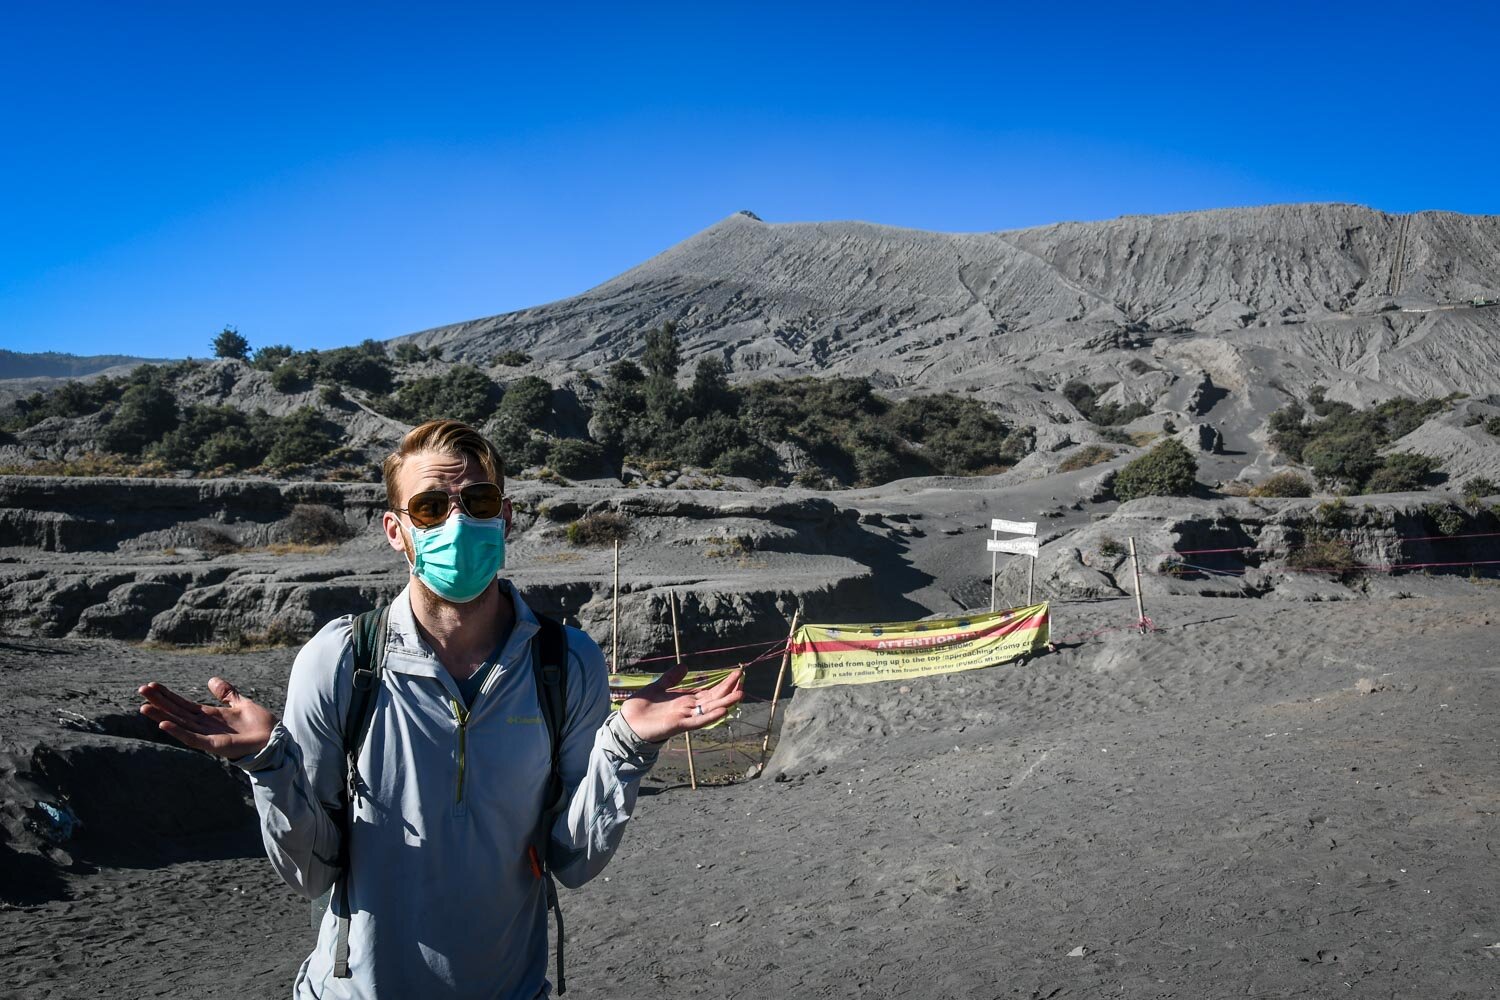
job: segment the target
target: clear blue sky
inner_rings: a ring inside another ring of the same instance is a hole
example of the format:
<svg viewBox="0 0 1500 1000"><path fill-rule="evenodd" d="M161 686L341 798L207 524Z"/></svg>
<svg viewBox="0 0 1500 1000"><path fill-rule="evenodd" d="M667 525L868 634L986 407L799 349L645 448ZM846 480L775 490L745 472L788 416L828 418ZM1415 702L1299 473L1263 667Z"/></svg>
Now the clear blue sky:
<svg viewBox="0 0 1500 1000"><path fill-rule="evenodd" d="M255 344L330 347L536 305L583 291L743 207L770 221L853 219L947 231L995 230L1066 220L1292 201L1355 201L1387 210L1500 211L1500 18L1493 4L747 4L558 4L548 13L449 3L6 3L0 25L0 348L204 357L214 331L233 323Z"/></svg>

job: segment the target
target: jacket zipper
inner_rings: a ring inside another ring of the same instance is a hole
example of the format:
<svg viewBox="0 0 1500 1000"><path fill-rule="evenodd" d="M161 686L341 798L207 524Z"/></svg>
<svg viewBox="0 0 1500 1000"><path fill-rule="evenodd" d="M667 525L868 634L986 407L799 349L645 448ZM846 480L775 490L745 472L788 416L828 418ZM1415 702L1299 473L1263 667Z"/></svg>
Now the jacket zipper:
<svg viewBox="0 0 1500 1000"><path fill-rule="evenodd" d="M450 699L450 703L457 725L458 749L458 762L456 796L455 803L462 804L463 800L465 771L466 765L466 731L469 718L469 712L460 706L456 700Z"/></svg>

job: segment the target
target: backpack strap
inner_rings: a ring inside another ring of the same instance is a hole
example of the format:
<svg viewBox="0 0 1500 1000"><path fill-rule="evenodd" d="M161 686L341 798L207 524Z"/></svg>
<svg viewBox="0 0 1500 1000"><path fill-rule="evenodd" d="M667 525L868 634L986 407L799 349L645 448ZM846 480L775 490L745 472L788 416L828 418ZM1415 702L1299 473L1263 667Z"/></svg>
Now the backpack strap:
<svg viewBox="0 0 1500 1000"><path fill-rule="evenodd" d="M551 748L551 766L544 808L529 852L533 874L544 883L546 903L557 921L557 991L560 996L566 992L564 965L565 932L556 886L547 860L551 831L557 816L566 809L565 787L561 769L562 747L567 718L567 637L565 625L550 617L537 613L539 628L532 645L532 663L538 699L548 730Z"/></svg>
<svg viewBox="0 0 1500 1000"><path fill-rule="evenodd" d="M358 759L374 715L386 655L389 604L376 609L356 616L353 623L352 646L353 662L352 697L344 728L346 775L344 802L336 818L341 827L338 887L339 900L333 974L335 978L350 978L348 962L350 917L348 901L349 845L352 831L354 806L361 781L358 774Z"/></svg>

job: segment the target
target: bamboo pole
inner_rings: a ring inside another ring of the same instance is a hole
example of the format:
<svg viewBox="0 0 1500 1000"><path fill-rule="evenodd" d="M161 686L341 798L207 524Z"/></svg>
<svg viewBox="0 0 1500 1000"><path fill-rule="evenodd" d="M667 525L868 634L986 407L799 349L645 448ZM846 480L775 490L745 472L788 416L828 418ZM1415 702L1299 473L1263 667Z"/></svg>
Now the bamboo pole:
<svg viewBox="0 0 1500 1000"><path fill-rule="evenodd" d="M611 672L618 673L619 669L618 661L619 643L619 541L615 540L613 544L613 594Z"/></svg>
<svg viewBox="0 0 1500 1000"><path fill-rule="evenodd" d="M990 612L996 611L996 588L997 566L997 553L991 552L992 562L991 582L989 608Z"/></svg>
<svg viewBox="0 0 1500 1000"><path fill-rule="evenodd" d="M767 757L770 737L774 724L774 718L784 677L789 664L791 653L791 644L796 633L800 618L800 606L794 612L787 644L776 680L770 711L767 722L767 728L763 740L760 764L764 765Z"/></svg>
<svg viewBox="0 0 1500 1000"><path fill-rule="evenodd" d="M677 609L677 600L675 590L670 595L670 603L675 662L679 667L682 661L681 656ZM693 745L691 732L684 732L687 756L691 790L697 790Z"/></svg>
<svg viewBox="0 0 1500 1000"><path fill-rule="evenodd" d="M1029 557L1027 588L1027 606L1031 606L1034 602L1033 598L1034 578L1034 573L1036 561L1035 557Z"/></svg>
<svg viewBox="0 0 1500 1000"><path fill-rule="evenodd" d="M1134 583L1135 597L1138 614L1138 625L1143 633L1145 629L1145 617L1135 540L1131 535L1129 541L1129 546Z"/></svg>

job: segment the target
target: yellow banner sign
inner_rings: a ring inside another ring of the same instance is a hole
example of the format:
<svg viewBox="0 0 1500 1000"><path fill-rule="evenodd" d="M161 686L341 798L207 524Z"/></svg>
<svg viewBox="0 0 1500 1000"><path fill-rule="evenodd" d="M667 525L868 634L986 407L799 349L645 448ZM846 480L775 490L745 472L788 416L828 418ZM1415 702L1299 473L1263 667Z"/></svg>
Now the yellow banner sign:
<svg viewBox="0 0 1500 1000"><path fill-rule="evenodd" d="M875 624L833 625L804 625L797 631L792 644L792 668L795 685L807 688L911 678L982 668L1013 660L1042 648L1049 642L1050 622L1047 603L1027 607L944 620Z"/></svg>

